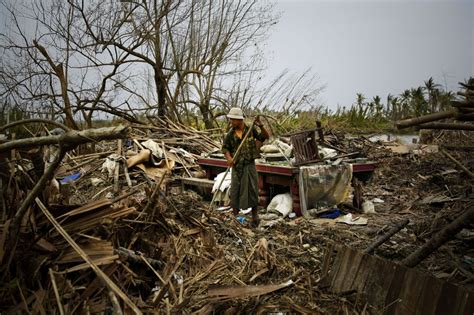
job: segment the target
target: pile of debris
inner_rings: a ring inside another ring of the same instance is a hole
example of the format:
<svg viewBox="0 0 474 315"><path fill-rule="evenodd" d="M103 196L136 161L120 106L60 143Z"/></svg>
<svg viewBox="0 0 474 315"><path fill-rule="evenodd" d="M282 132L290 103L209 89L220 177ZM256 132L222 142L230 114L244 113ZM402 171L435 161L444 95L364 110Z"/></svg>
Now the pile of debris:
<svg viewBox="0 0 474 315"><path fill-rule="evenodd" d="M402 261L462 212L472 209L472 184L464 179L467 175L437 153L423 151L399 153L390 150L388 143L374 143L366 137L349 137L329 131L323 135L326 145L335 147L338 156L358 152L378 161L380 166L365 189L364 197L374 202L376 213L363 215L369 219L365 225L338 224L330 219L312 218L287 218L271 226L252 229L234 219L230 213L210 210L209 203L192 191L183 190L178 178L202 176L196 160L202 153L210 154L221 146L207 133L164 121L152 126L117 127L77 132L66 130L63 134L0 143L1 198L2 212L0 244L1 279L0 284L0 312L11 313L38 311L46 313L160 312L233 313L287 312L296 313L376 313L380 310L358 296L354 290L335 290L327 279L338 267L328 261L330 248L341 244L370 252L393 261ZM467 225L454 242L423 261L421 267L436 276L472 288L472 229ZM374 240L407 218L411 219L389 240L375 244ZM96 142L96 153L75 155L75 147L91 141ZM472 169L469 155L456 155L456 159ZM45 166L41 165L43 154L47 157ZM354 210L341 205L341 211Z"/></svg>

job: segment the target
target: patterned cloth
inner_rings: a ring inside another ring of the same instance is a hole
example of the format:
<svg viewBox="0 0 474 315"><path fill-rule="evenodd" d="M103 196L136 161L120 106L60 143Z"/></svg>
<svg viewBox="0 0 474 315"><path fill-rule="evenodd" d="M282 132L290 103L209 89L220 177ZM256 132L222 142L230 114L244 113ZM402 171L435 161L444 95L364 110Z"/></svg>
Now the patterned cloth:
<svg viewBox="0 0 474 315"><path fill-rule="evenodd" d="M240 151L239 155L237 158L238 161L244 160L248 161L252 161L255 159L260 158L259 148L257 148L256 140L263 142L266 138L262 133L257 131L255 127L253 127L248 136ZM223 153L230 152L233 157L241 143L242 139L238 138L236 134L232 128L227 134L224 139L222 150ZM250 127L249 128L246 124L243 132L242 137L243 139Z"/></svg>

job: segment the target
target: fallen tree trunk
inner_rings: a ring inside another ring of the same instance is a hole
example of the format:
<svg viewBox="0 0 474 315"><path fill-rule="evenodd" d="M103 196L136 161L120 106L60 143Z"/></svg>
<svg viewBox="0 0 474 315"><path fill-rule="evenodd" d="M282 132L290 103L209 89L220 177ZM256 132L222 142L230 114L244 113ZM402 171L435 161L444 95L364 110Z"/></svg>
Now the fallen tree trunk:
<svg viewBox="0 0 474 315"><path fill-rule="evenodd" d="M474 221L474 208L471 204L470 208L455 220L446 226L439 232L435 235L426 243L420 248L401 261L401 265L402 264L408 267L414 267L417 265L446 242L453 238L457 233Z"/></svg>
<svg viewBox="0 0 474 315"><path fill-rule="evenodd" d="M456 116L458 110L452 109L436 113L426 115L414 118L407 119L399 121L398 120L395 124L398 129L402 129L434 121L438 120L452 117Z"/></svg>
<svg viewBox="0 0 474 315"><path fill-rule="evenodd" d="M474 101L457 101L453 100L455 101L451 101L451 105L454 107L459 107L457 108L464 107L474 107Z"/></svg>
<svg viewBox="0 0 474 315"><path fill-rule="evenodd" d="M7 129L18 125L33 123L37 123L50 124L60 128L66 131L70 131L71 129L65 125L61 123L55 121L44 119L26 119L24 120L16 121L6 125L0 127L0 132L2 132Z"/></svg>
<svg viewBox="0 0 474 315"><path fill-rule="evenodd" d="M457 130L467 130L474 131L474 125L472 124L466 124L446 123L438 123L432 122L430 123L425 123L418 126L419 129L436 129Z"/></svg>
<svg viewBox="0 0 474 315"><path fill-rule="evenodd" d="M13 149L22 149L45 145L52 145L56 144L61 146L72 147L90 142L123 138L127 136L129 129L127 126L118 126L116 127L111 127L92 129L88 129L80 131L72 130L64 134L57 136L49 136L29 138L11 141L1 144L0 145L0 153L12 150Z"/></svg>

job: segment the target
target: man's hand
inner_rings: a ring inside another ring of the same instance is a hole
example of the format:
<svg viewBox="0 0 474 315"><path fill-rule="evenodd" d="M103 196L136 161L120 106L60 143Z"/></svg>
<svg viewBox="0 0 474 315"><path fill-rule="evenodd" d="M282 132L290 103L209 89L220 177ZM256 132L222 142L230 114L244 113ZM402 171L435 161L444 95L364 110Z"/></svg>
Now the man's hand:
<svg viewBox="0 0 474 315"><path fill-rule="evenodd" d="M232 167L234 163L232 155L228 152L226 152L225 155L225 157L227 161L227 165L230 167Z"/></svg>

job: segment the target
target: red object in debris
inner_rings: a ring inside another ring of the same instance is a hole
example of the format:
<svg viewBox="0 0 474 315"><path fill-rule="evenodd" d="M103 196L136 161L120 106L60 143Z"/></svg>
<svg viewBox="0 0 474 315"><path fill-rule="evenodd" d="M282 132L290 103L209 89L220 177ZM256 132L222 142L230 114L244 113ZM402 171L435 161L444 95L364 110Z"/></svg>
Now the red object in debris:
<svg viewBox="0 0 474 315"><path fill-rule="evenodd" d="M268 205L271 199L270 192L272 184L273 185L288 187L293 199L293 211L299 216L303 215L301 213L298 182L299 167L295 166L272 165L256 163L256 168L259 177L258 181L259 191L259 205L265 207ZM220 173L226 170L227 166L226 160L213 158L198 158L198 164L205 169L207 179L213 179ZM376 162L364 162L362 163L353 163L353 175L363 181L368 180L376 167Z"/></svg>

